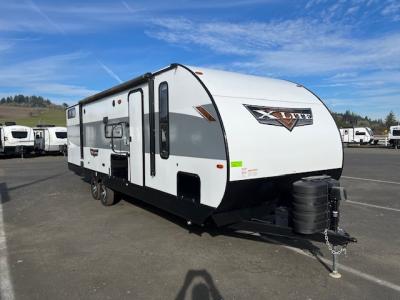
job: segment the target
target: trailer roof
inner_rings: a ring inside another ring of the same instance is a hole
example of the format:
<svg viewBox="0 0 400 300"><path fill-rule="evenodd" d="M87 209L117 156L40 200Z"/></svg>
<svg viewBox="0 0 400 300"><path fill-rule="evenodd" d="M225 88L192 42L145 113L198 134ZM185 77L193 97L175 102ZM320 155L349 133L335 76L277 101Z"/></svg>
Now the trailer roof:
<svg viewBox="0 0 400 300"><path fill-rule="evenodd" d="M236 98L241 98L267 100L272 100L288 102L305 103L319 103L320 100L311 92L306 88L299 84L288 81L273 78L250 75L198 67L189 66L188 68L198 75L214 97L224 97L233 99Z"/></svg>

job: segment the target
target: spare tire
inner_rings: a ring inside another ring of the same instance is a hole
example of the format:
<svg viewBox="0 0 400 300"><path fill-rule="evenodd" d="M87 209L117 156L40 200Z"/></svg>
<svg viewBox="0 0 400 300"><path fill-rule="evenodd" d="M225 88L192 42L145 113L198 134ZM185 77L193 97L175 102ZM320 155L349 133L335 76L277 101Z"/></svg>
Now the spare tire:
<svg viewBox="0 0 400 300"><path fill-rule="evenodd" d="M293 228L294 232L302 234L312 234L317 232L321 232L328 227L329 213L328 188L328 183L323 180L300 180L293 183L293 207L292 214Z"/></svg>

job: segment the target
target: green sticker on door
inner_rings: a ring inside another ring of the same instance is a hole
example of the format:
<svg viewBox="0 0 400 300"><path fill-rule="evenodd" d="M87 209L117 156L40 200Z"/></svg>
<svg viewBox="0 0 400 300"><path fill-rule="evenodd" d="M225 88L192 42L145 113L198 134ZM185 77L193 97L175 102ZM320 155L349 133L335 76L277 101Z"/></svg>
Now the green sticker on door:
<svg viewBox="0 0 400 300"><path fill-rule="evenodd" d="M243 164L242 161L232 161L231 163L231 167L234 168L238 167L242 167Z"/></svg>

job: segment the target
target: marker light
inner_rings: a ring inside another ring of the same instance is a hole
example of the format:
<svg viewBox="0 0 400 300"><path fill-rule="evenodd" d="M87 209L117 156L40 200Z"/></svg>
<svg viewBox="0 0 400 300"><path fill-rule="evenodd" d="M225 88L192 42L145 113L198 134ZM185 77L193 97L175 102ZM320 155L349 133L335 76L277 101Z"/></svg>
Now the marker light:
<svg viewBox="0 0 400 300"><path fill-rule="evenodd" d="M223 169L224 165L223 167L223 164L218 164L215 166L219 169Z"/></svg>

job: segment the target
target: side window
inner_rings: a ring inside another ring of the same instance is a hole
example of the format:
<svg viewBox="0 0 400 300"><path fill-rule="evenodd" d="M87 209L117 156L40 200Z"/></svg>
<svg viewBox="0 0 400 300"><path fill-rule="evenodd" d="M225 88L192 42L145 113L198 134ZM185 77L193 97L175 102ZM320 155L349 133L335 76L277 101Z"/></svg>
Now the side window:
<svg viewBox="0 0 400 300"><path fill-rule="evenodd" d="M169 104L168 83L163 81L159 86L159 125L160 135L159 139L160 141L160 154L161 158L166 159L169 157Z"/></svg>
<svg viewBox="0 0 400 300"><path fill-rule="evenodd" d="M108 138L122 138L123 136L123 128L121 124L109 124L105 125L105 137Z"/></svg>
<svg viewBox="0 0 400 300"><path fill-rule="evenodd" d="M70 108L67 113L68 119L75 118L76 114L75 107L71 108Z"/></svg>

